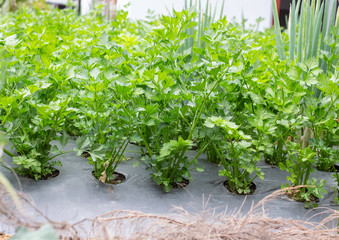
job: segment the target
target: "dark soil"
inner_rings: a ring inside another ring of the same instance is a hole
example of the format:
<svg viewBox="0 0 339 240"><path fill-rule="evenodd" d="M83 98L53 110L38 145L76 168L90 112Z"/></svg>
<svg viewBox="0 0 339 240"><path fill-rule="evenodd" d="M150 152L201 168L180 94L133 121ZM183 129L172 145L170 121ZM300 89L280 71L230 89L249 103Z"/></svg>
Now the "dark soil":
<svg viewBox="0 0 339 240"><path fill-rule="evenodd" d="M115 184L113 185L119 184L125 181L126 179L125 175L122 175L124 174L118 172L114 172L113 177L114 177L113 180L112 180L108 182L105 183L110 184ZM94 171L92 171L92 175L97 179L94 173ZM99 178L98 180L100 181Z"/></svg>
<svg viewBox="0 0 339 240"><path fill-rule="evenodd" d="M181 182L175 183L173 184L173 188L182 188L186 187L189 183L190 181L188 179L184 178L183 179Z"/></svg>
<svg viewBox="0 0 339 240"><path fill-rule="evenodd" d="M289 198L294 200L298 202L305 202L305 199L300 199L298 196L299 191L300 193L300 189L293 189L295 190L291 190L287 192L286 193L286 194ZM319 198L314 196L312 193L310 198L312 203L313 202L319 202Z"/></svg>
<svg viewBox="0 0 339 240"><path fill-rule="evenodd" d="M317 166L316 165L316 169L319 171L330 172L338 172L338 166L333 165L332 167L328 167L324 168Z"/></svg>
<svg viewBox="0 0 339 240"><path fill-rule="evenodd" d="M223 184L224 186L229 192L240 195L250 195L254 193L256 189L256 185L253 181L250 185L250 193L246 194L244 193L239 193L236 191L231 191L229 188L228 181L226 180Z"/></svg>
<svg viewBox="0 0 339 240"><path fill-rule="evenodd" d="M60 171L54 168L52 168L52 173L48 174L45 176L43 176L39 179L37 180L49 180L54 178L58 176L60 172ZM34 176L28 175L24 176L26 175L21 175L28 178L33 179L35 180Z"/></svg>
<svg viewBox="0 0 339 240"><path fill-rule="evenodd" d="M141 142L129 142L130 144L135 145L141 147L145 147L145 145Z"/></svg>
<svg viewBox="0 0 339 240"><path fill-rule="evenodd" d="M191 149L191 150L195 150L193 151L198 150L198 146L194 145L193 145Z"/></svg>
<svg viewBox="0 0 339 240"><path fill-rule="evenodd" d="M52 173L45 176L40 179L41 180L49 180L54 178L58 176L60 172L59 170L53 168Z"/></svg>
<svg viewBox="0 0 339 240"><path fill-rule="evenodd" d="M277 168L278 166L271 161L273 160L267 159L265 156L264 158L264 162L268 165L269 165L273 168Z"/></svg>
<svg viewBox="0 0 339 240"><path fill-rule="evenodd" d="M90 156L89 150L87 151L88 150L84 151L81 155L82 157L89 158Z"/></svg>

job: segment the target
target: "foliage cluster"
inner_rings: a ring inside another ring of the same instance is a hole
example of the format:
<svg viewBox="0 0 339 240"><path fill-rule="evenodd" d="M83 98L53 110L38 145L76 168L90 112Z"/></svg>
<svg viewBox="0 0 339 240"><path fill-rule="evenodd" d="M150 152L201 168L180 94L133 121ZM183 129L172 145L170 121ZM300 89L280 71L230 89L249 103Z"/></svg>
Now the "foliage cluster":
<svg viewBox="0 0 339 240"><path fill-rule="evenodd" d="M149 169L154 182L169 191L186 179L191 180L191 170L204 171L197 166L199 154L206 153L210 161L217 162L223 167L219 174L226 177L231 192L248 194L253 180L257 177L264 178L263 173L256 165L263 156L267 162L287 170L292 176L288 179L292 185L315 183L308 181L314 165L331 171L338 160L338 150L332 147L337 144L339 131L338 114L339 100L338 59L333 57L337 52L338 26L334 27L332 38L322 43L326 46L321 52L322 58L312 56L302 61L279 58L273 30L257 31L255 26L246 29L241 25L229 22L224 18L203 25L203 30L197 12L192 8L162 16L151 21L132 21L127 18L127 12L121 11L114 22L106 23L100 15L96 14L80 17L70 11L35 11L24 9L0 18L0 50L4 52L1 62L7 62L6 79L0 102L1 130L6 133L18 155L11 154L19 173L39 179L49 174L54 166L61 163L54 158L68 151L64 150L70 135L78 136L76 152L80 155L84 149L90 153L89 161L93 166L95 176L106 182L110 182L117 167L124 158L124 151L130 142L137 143L143 156L140 162ZM284 52L287 45L288 35L283 32L281 40ZM185 154L194 147L197 155L192 160ZM325 71L321 66L322 59L331 71ZM321 98L313 97L316 90L322 91ZM309 195L303 193L301 199L308 200ZM321 195L308 189L308 194ZM309 142L309 146L304 145L305 140Z"/></svg>

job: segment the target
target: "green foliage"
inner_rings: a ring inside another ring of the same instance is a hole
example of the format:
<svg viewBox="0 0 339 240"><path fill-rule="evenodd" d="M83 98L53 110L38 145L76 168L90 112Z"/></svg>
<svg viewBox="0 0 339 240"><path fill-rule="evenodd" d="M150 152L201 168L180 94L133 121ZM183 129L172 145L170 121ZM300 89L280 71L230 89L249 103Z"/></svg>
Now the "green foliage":
<svg viewBox="0 0 339 240"><path fill-rule="evenodd" d="M325 137L333 139L335 135L329 136L326 124L334 125L332 117L338 114L333 112L336 108L338 92L331 96L327 93L331 88L327 83L325 89L322 85L322 81L327 81L335 71L335 66L338 62L338 43L337 45L339 26L335 12L337 4L334 0L331 6L330 1L320 2L322 1L298 1L298 3L292 1L290 16L290 23L288 27L289 39L289 60L292 64L293 61L297 62L302 71L300 78L308 77L310 70L314 70L318 67L316 75L307 85L312 94L316 99L310 100L309 93L306 104L300 107L301 113L304 114L303 110L312 111L313 120L310 126L305 126L300 137L302 142L302 147L306 147L309 143L310 137L313 148L318 154L318 161L317 166L324 170L329 169L333 167L333 163L325 163L331 161L329 155L323 147L322 141L326 140L321 135L325 132ZM279 37L276 42L280 59L285 59L282 55L283 43ZM277 12L274 10L275 24L275 29L279 29L279 22L277 21ZM325 118L329 121L324 121L324 111L329 111ZM313 101L312 110L309 109L310 105L307 102ZM334 84L333 88L335 92L338 86ZM276 32L276 36L281 36L280 33ZM307 112L305 115L311 116ZM331 97L331 103L328 102ZM311 138L313 133L314 139Z"/></svg>
<svg viewBox="0 0 339 240"><path fill-rule="evenodd" d="M186 39L181 49L183 51L181 52L190 51L192 59L194 55L194 49L203 49L207 44L202 40L204 36L207 29L210 28L211 24L217 21L216 16L219 5L215 4L214 9L210 1L206 1L205 11L203 11L202 6L201 0L193 2L192 0L185 0L185 10L197 12L197 14L190 21L195 24L189 28L185 30L190 37L190 38ZM219 19L223 19L222 18L224 14L223 12L225 4L225 0L223 0L220 10Z"/></svg>
<svg viewBox="0 0 339 240"><path fill-rule="evenodd" d="M334 202L337 207L339 203L339 175L338 171L335 171L333 175L334 176L332 176L336 183L336 186L333 186L334 194ZM338 156L339 158L339 155Z"/></svg>
<svg viewBox="0 0 339 240"><path fill-rule="evenodd" d="M281 34L279 19L277 5L275 0L272 0L273 13L274 21L274 27L276 40L278 53L280 60L285 60L286 58L285 50L284 47Z"/></svg>
<svg viewBox="0 0 339 240"><path fill-rule="evenodd" d="M293 0L291 5L290 14L290 22L287 30L289 34L289 59L292 61L304 62L312 58L319 58L324 51L334 56L336 50L330 50L329 38L333 40L338 32L338 28L337 19L335 14L336 8L336 3L334 0L330 6L330 1L300 1L296 4L296 0ZM326 62L323 60L318 63L325 72L326 70ZM274 11L275 21L275 28L279 28L279 21L276 21L277 13L278 12ZM283 43L277 40L277 45L281 46ZM334 48L338 49L338 45Z"/></svg>
<svg viewBox="0 0 339 240"><path fill-rule="evenodd" d="M326 181L322 180L318 183L316 178L310 179L310 173L315 170L312 167L316 160L315 158L316 154L310 147L304 148L302 150L300 144L291 142L288 142L286 146L287 148L289 159L286 160L286 163L280 163L279 166L281 170L286 170L290 175L286 178L291 184L287 183L281 187L283 188L291 186L297 186L304 185L305 187L302 187L298 191L291 193L292 197L298 201L302 201L306 203L305 207L309 207L310 202L315 201L314 198L323 198L322 193L328 193L324 188L325 182ZM309 187L305 186L308 185Z"/></svg>
<svg viewBox="0 0 339 240"><path fill-rule="evenodd" d="M52 100L48 101L46 94L52 84L33 84L16 91L10 95L3 97L0 106L4 114L1 119L3 130L9 135L9 139L12 143L16 150L21 156L13 158L13 162L18 165L17 171L21 174L37 179L44 177L52 172L52 167L56 164L60 165L60 161L50 162L55 156L65 153L64 148L70 138L64 133L59 137L57 133L62 130L61 127L64 123L65 116L74 109L68 107L68 97L62 94L58 95ZM61 149L51 144L51 140L57 140L61 145ZM50 156L51 151L56 155Z"/></svg>
<svg viewBox="0 0 339 240"><path fill-rule="evenodd" d="M224 169L219 172L219 175L224 176L227 178L229 188L232 193L249 194L252 182L258 175L262 180L264 177L264 173L255 165L260 159L261 155L252 147L251 137L249 135L245 135L242 131L238 130L239 126L232 122L219 117L208 117L205 122L204 125L209 128L217 128L213 135L208 136L214 141L211 143L215 151L219 155L220 162ZM254 177L249 174L255 173Z"/></svg>
<svg viewBox="0 0 339 240"><path fill-rule="evenodd" d="M14 189L11 184L7 179L1 172L0 174L0 184L3 185L8 192L11 197L17 208L21 208L22 207L20 203L19 199ZM5 79L5 76L6 64L4 64L0 63L0 94L2 91L2 85ZM3 149L5 145L7 142L2 133L0 131L0 164L4 163L2 161ZM3 52L0 52L0 57L2 53ZM1 94L0 96L0 101L1 99Z"/></svg>
<svg viewBox="0 0 339 240"><path fill-rule="evenodd" d="M185 140L179 137L178 141L172 140L164 144L160 151L160 153L158 156L154 155L151 158L146 156L145 161L147 165L148 163L149 168L152 172L151 176L155 183L163 187L164 191L169 192L173 187L177 187L179 183L183 182L183 177L186 177L189 181L190 177L189 172L193 161L190 161L187 156L184 156L185 152L192 147L193 143L189 140Z"/></svg>
<svg viewBox="0 0 339 240"><path fill-rule="evenodd" d="M233 23L221 15L218 21L217 10L208 5L204 14L201 10L202 6L187 1L186 8L148 21L132 21L127 18L127 12L120 11L115 20L109 23L98 13L80 17L71 11L43 11L23 9L0 17L0 65L6 63L6 69L0 72L5 81L0 104L1 129L7 135L19 156L7 152L13 159L19 173L39 179L51 173L52 167L60 164L56 157L67 152L65 148L71 136L77 137L75 152L79 155L85 150L90 154L89 162L93 167L94 175L103 182L111 182L130 142L138 144L143 157L140 162L150 171L151 178L167 192L185 179L192 180L191 173L194 169L199 172L197 157L206 152L209 160L220 163L224 168L219 174L226 176L232 192L248 193L251 182L258 176L263 177L262 172L255 165L262 155L267 162L297 171L295 166L304 163L297 157L304 154L308 161L323 169L332 169L338 158L334 145L338 143L338 31L337 26L330 27L325 38L316 39L320 32L316 19L320 19L319 11L327 8L317 4L292 6L290 34L281 33L279 27L262 32ZM288 60L284 58L286 40L290 42ZM189 158L186 153L193 148L197 149L195 157ZM314 25L297 26L298 22L306 23L308 18ZM313 98L316 89L322 90L321 97ZM301 6L304 10L300 18L295 14ZM292 142L300 145L298 149L287 146ZM318 194L311 189L302 194ZM305 169L310 170L309 165L301 165Z"/></svg>
<svg viewBox="0 0 339 240"><path fill-rule="evenodd" d="M296 199L311 202L311 196L321 198L323 189L324 182L317 183L316 179L308 179L314 163L318 169L328 171L334 171L334 164L338 162L338 150L333 148L336 137L338 125L336 119L338 116L338 85L332 76L336 74L337 55L338 49L337 39L339 27L335 14L336 6L336 1L330 6L329 0L322 4L321 1L299 1L298 4L293 0L290 11L290 22L288 27L289 39L289 62L292 67L288 75L292 80L297 81L300 87L296 87L298 94L300 91L300 104L294 104L296 111L294 114L301 116L302 121L298 125L297 129L301 129L297 136L288 132L289 140L293 140L297 137L296 141L300 143L288 141L286 147L288 154L288 159L279 163L280 169L285 169L291 174L288 178L292 185L313 185L314 187L303 187L298 192L293 194ZM281 60L285 59L284 44L280 34L275 1L273 1L274 5L274 11L277 49ZM278 141L278 149L282 147L286 141L286 136ZM287 122L285 116L283 121Z"/></svg>
<svg viewBox="0 0 339 240"><path fill-rule="evenodd" d="M69 114L79 111L69 105L74 95L69 91L70 87L63 79L66 69L64 57L57 50L63 41L56 41L68 35L67 29L60 29L57 23L52 24L52 18L59 16L66 22L70 19L74 19L74 16L65 16L60 12L54 12L47 18L41 13L36 15L32 11L24 9L8 17L9 22L5 22L2 28L12 27L13 32L2 30L1 41L2 60L7 62L6 81L0 104L1 114L1 129L7 134L9 139L19 156L11 155L14 163L18 166L16 169L18 173L36 179L40 179L52 173L54 165L61 165L60 161L50 161L54 158L69 151L65 151L65 147L68 142L69 138L65 131L64 125ZM26 18L32 18L31 25L26 23ZM52 140L57 141L59 145L52 144ZM46 31L45 24L51 27Z"/></svg>

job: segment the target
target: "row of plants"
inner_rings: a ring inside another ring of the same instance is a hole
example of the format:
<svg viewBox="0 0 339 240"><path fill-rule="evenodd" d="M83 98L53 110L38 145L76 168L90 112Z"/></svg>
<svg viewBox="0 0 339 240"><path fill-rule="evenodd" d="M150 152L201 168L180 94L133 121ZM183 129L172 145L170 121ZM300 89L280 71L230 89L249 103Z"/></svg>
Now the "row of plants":
<svg viewBox="0 0 339 240"><path fill-rule="evenodd" d="M167 192L180 185L184 180L191 180L191 170L203 171L197 160L201 154L205 154L210 162L219 163L223 168L218 174L227 178L227 188L233 193L250 194L256 176L264 180L264 174L256 165L260 158L289 172L288 185L310 185L316 187L305 187L293 197L299 200L310 200L311 196L322 197L324 181L310 178L314 166L320 170L333 171L338 159L339 114L338 51L338 25L334 17L330 24L331 34L323 33L323 41L313 43L324 46L315 50L317 55L291 57L294 50L289 51L292 38L287 33L268 29L264 32L257 31L257 25L246 29L241 25L227 21L225 17L207 23L202 21L205 17L196 12L195 7L147 21L131 21L127 16L128 12L120 11L114 22L108 23L97 12L87 16L79 17L70 10L49 12L23 9L0 18L0 50L2 54L1 63L6 65L2 71L6 80L1 96L0 109L1 129L8 137L17 154L4 150L12 158L18 173L39 180L53 173L54 166L62 164L56 157L68 152L64 149L72 135L77 136L75 152L79 155L87 150L95 176L103 182L112 182L116 176L115 170L124 158L124 152L129 142L139 145L142 157L140 161L150 172L151 178ZM325 8L321 3L309 5L305 2L302 6L293 4L295 13L299 8L306 9L297 20L302 20L303 16ZM304 39L310 38L299 25L293 33ZM300 48L309 51L309 42L299 40ZM193 148L197 155L190 159L186 153Z"/></svg>

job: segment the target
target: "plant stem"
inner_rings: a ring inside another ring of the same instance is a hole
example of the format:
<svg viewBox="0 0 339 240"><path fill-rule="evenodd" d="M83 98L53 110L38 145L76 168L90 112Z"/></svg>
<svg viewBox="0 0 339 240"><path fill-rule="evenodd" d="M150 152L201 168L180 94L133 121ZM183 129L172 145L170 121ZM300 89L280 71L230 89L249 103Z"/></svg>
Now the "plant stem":
<svg viewBox="0 0 339 240"><path fill-rule="evenodd" d="M143 141L145 145L145 147L146 147L150 157L152 157L153 153L149 146L147 141L146 140L139 127L137 127L137 130L143 140ZM118 102L119 102L125 112L125 114L126 112L131 119L133 118L133 117L130 112L126 109L125 105L115 96L113 96L114 99Z"/></svg>
<svg viewBox="0 0 339 240"><path fill-rule="evenodd" d="M127 147L130 140L130 138L129 138L123 143L122 147L123 145L123 147L119 149L118 154L117 152L118 159L113 169L115 172L115 170L120 162L121 162L122 157Z"/></svg>
<svg viewBox="0 0 339 240"><path fill-rule="evenodd" d="M4 148L3 149L4 154L5 153L9 156L13 158L14 156L15 158L15 155Z"/></svg>
<svg viewBox="0 0 339 240"><path fill-rule="evenodd" d="M231 145L232 149L233 156L232 163L233 173L233 177L237 179L239 175L238 168L238 160L237 156L235 152L235 149L234 144L232 140L230 140Z"/></svg>
<svg viewBox="0 0 339 240"><path fill-rule="evenodd" d="M303 184L306 185L309 178L312 167L312 165L313 164L309 163L306 173Z"/></svg>
<svg viewBox="0 0 339 240"><path fill-rule="evenodd" d="M220 159L220 160L224 167L225 168L229 165L225 158L223 154L221 154L219 150L212 141L211 143L215 151Z"/></svg>
<svg viewBox="0 0 339 240"><path fill-rule="evenodd" d="M187 140L191 140L193 133L198 121L198 118L199 120L203 110L203 108L205 104L206 100L206 98L204 98L202 103L198 109L194 117L193 123L188 137Z"/></svg>
<svg viewBox="0 0 339 240"><path fill-rule="evenodd" d="M0 165L8 170L9 170L14 173L15 173L15 171L9 167L5 166L4 164L0 162Z"/></svg>
<svg viewBox="0 0 339 240"><path fill-rule="evenodd" d="M48 157L48 161L54 158L64 154L74 152L74 150L70 150L70 151L63 152L55 155L49 158Z"/></svg>
<svg viewBox="0 0 339 240"><path fill-rule="evenodd" d="M50 140L51 137L53 132L55 131L57 124L59 120L59 116L60 116L62 110L63 111L65 109L68 103L61 109L60 110L60 111L58 111L53 127L50 131L48 137L46 139L45 143L49 144Z"/></svg>

